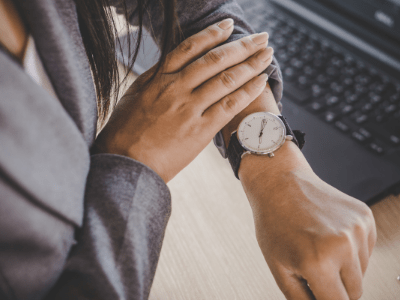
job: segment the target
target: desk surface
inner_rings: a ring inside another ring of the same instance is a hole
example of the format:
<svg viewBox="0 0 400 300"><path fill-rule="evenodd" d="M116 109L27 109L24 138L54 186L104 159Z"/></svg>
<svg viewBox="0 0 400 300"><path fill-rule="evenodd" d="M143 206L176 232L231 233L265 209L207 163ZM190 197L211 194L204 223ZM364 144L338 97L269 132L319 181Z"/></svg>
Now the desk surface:
<svg viewBox="0 0 400 300"><path fill-rule="evenodd" d="M183 300L218 299L222 300L245 299L257 300L262 299L281 300L285 299L275 283L256 241L251 209L239 181L234 177L227 161L222 159L214 146L210 144L194 161L168 184L172 194L172 215L169 222L158 267L150 296L150 300ZM400 299L400 283L397 278L400 274L400 198L390 197L372 206L377 223L378 239L364 281L364 294L361 300L393 300Z"/></svg>

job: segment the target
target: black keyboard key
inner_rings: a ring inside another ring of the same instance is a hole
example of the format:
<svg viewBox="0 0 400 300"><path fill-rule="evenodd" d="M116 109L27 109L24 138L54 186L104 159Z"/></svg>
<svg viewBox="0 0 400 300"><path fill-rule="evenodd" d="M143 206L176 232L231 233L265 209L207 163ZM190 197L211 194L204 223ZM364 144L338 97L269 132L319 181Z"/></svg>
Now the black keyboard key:
<svg viewBox="0 0 400 300"><path fill-rule="evenodd" d="M292 36L292 40L293 42L298 44L300 43L304 43L307 38L306 35L300 32L296 33L296 34Z"/></svg>
<svg viewBox="0 0 400 300"><path fill-rule="evenodd" d="M389 92L389 90L386 84L380 82L376 82L370 86L370 91L378 95L382 95Z"/></svg>
<svg viewBox="0 0 400 300"><path fill-rule="evenodd" d="M301 89L305 89L310 88L311 84L312 83L310 79L305 76L300 76L297 81L298 83L298 87Z"/></svg>
<svg viewBox="0 0 400 300"><path fill-rule="evenodd" d="M350 93L346 95L345 93L345 99L347 103L351 104L355 103L359 100L359 96L356 94L355 94Z"/></svg>
<svg viewBox="0 0 400 300"><path fill-rule="evenodd" d="M366 141L367 140L365 136L360 133L356 131L351 134L353 135L351 135L353 139L357 140L357 141L362 143Z"/></svg>
<svg viewBox="0 0 400 300"><path fill-rule="evenodd" d="M362 112L367 113L371 112L373 110L374 106L371 103L367 103L363 105L361 109Z"/></svg>
<svg viewBox="0 0 400 300"><path fill-rule="evenodd" d="M335 127L339 129L343 132L348 132L350 128L348 128L350 127L341 121L336 121L335 123Z"/></svg>
<svg viewBox="0 0 400 300"><path fill-rule="evenodd" d="M282 27L280 30L280 33L283 35L290 35L292 34L294 30L291 27L287 26L286 27Z"/></svg>
<svg viewBox="0 0 400 300"><path fill-rule="evenodd" d="M400 94L394 94L392 95L391 95L389 99L391 101L389 102L396 103L400 102Z"/></svg>
<svg viewBox="0 0 400 300"><path fill-rule="evenodd" d="M365 73L363 74L367 73L367 71L365 63L361 61L356 61L356 67L360 73Z"/></svg>
<svg viewBox="0 0 400 300"><path fill-rule="evenodd" d="M344 86L336 82L332 82L330 85L330 88L333 93L337 95L339 95L343 93L345 88L344 87Z"/></svg>
<svg viewBox="0 0 400 300"><path fill-rule="evenodd" d="M327 101L326 99L326 104L329 106L333 106L339 103L339 98L336 96L328 96L326 97Z"/></svg>
<svg viewBox="0 0 400 300"><path fill-rule="evenodd" d="M310 62L312 62L314 58L312 54L313 53L307 52L302 52L299 57L307 66ZM304 68L304 73L306 73L306 71Z"/></svg>
<svg viewBox="0 0 400 300"><path fill-rule="evenodd" d="M319 74L316 79L316 81L319 85L323 86L327 86L330 82L330 79L324 74Z"/></svg>
<svg viewBox="0 0 400 300"><path fill-rule="evenodd" d="M290 81L288 82L295 80L296 76L297 78L298 73L295 69L291 67L288 67L283 70L283 76L285 80L286 81Z"/></svg>
<svg viewBox="0 0 400 300"><path fill-rule="evenodd" d="M370 149L376 153L381 155L382 153L383 155L384 151L383 147L379 145L376 143L371 143L369 146Z"/></svg>
<svg viewBox="0 0 400 300"><path fill-rule="evenodd" d="M370 139L372 136L371 132L364 128L359 128L358 132L363 135L366 139Z"/></svg>
<svg viewBox="0 0 400 300"><path fill-rule="evenodd" d="M273 41L275 45L279 47L283 47L286 46L287 42L287 39L282 36L278 34L276 34L274 35L274 39Z"/></svg>
<svg viewBox="0 0 400 300"><path fill-rule="evenodd" d="M354 90L355 88L355 91L357 94L361 96L367 94L368 90L369 89L365 86L358 84L356 84Z"/></svg>
<svg viewBox="0 0 400 300"><path fill-rule="evenodd" d="M333 56L335 57L332 57L331 61L332 65L340 69L344 67L346 63L345 62L342 58L338 56Z"/></svg>
<svg viewBox="0 0 400 300"><path fill-rule="evenodd" d="M313 52L319 49L319 43L315 41L311 40L310 40L304 45L304 49L308 51L309 52Z"/></svg>
<svg viewBox="0 0 400 300"><path fill-rule="evenodd" d="M347 66L345 67L341 70L342 74L346 76L353 77L357 74L358 71L357 70L355 67Z"/></svg>
<svg viewBox="0 0 400 300"><path fill-rule="evenodd" d="M354 108L352 105L346 104L348 105L343 105L345 106L341 107L341 113L345 115L349 114L349 113L353 112Z"/></svg>
<svg viewBox="0 0 400 300"><path fill-rule="evenodd" d="M329 123L331 123L335 121L338 117L334 112L329 111L324 114L324 120Z"/></svg>
<svg viewBox="0 0 400 300"><path fill-rule="evenodd" d="M357 76L356 75L355 80L356 82L364 86L369 84L371 81L371 77L367 75L363 74L361 74Z"/></svg>
<svg viewBox="0 0 400 300"><path fill-rule="evenodd" d="M348 87L353 86L354 82L353 78L349 77L345 77L341 79L343 80L342 81L344 85Z"/></svg>
<svg viewBox="0 0 400 300"><path fill-rule="evenodd" d="M326 91L322 86L318 84L314 84L313 86L312 84L312 94L314 98L317 98L323 96L326 92Z"/></svg>
<svg viewBox="0 0 400 300"><path fill-rule="evenodd" d="M362 124L366 122L368 120L368 116L364 114L363 114L359 116L358 115L355 119L355 122L358 124Z"/></svg>
<svg viewBox="0 0 400 300"><path fill-rule="evenodd" d="M287 47L289 48L287 48L290 55L294 56L299 53L301 49L300 48L300 47L294 44L292 44Z"/></svg>
<svg viewBox="0 0 400 300"><path fill-rule="evenodd" d="M391 114L395 112L397 108L397 106L393 104L390 105L386 107L385 108L384 110L386 114Z"/></svg>
<svg viewBox="0 0 400 300"><path fill-rule="evenodd" d="M314 78L317 74L317 70L313 68L310 66L306 66L303 71L304 74L309 78Z"/></svg>
<svg viewBox="0 0 400 300"><path fill-rule="evenodd" d="M392 144L396 145L400 145L400 135L391 135L389 138Z"/></svg>
<svg viewBox="0 0 400 300"><path fill-rule="evenodd" d="M290 60L290 56L288 55L287 50L286 52L283 48L282 50L279 50L277 54L276 55L276 56L279 61L279 63L284 63Z"/></svg>
<svg viewBox="0 0 400 300"><path fill-rule="evenodd" d="M309 105L309 109L314 112L321 112L325 109L326 105L325 104L320 102L315 101L313 102Z"/></svg>
<svg viewBox="0 0 400 300"><path fill-rule="evenodd" d="M326 73L330 78L335 79L338 77L339 77L340 73L339 69L338 69L335 67L329 67L326 69Z"/></svg>
<svg viewBox="0 0 400 300"><path fill-rule="evenodd" d="M297 58L293 58L290 62L290 65L295 68L298 69L303 69L304 65L304 64L301 60Z"/></svg>
<svg viewBox="0 0 400 300"><path fill-rule="evenodd" d="M346 55L344 59L344 60L346 64L346 66L353 67L357 66L356 65L356 62L353 56L349 55Z"/></svg>
<svg viewBox="0 0 400 300"><path fill-rule="evenodd" d="M382 102L383 98L382 100L382 97L373 93L370 93L369 95L370 103L374 104L378 104L378 103Z"/></svg>

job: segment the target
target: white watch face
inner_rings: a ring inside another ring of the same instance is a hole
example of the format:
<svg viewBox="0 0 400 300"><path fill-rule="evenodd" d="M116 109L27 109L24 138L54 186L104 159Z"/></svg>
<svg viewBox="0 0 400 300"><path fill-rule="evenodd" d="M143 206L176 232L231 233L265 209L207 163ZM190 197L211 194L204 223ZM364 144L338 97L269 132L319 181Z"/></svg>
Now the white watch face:
<svg viewBox="0 0 400 300"><path fill-rule="evenodd" d="M244 148L252 152L263 154L271 153L279 148L284 142L286 138L286 129L281 119L272 113L264 112L257 112L259 113L254 113L246 117L240 124L237 133L239 141Z"/></svg>

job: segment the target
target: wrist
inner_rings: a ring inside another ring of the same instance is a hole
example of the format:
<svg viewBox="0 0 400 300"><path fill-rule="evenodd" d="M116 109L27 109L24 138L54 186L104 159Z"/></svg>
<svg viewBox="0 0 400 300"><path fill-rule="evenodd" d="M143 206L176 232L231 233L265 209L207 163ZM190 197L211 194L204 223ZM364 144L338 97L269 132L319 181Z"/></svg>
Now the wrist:
<svg viewBox="0 0 400 300"><path fill-rule="evenodd" d="M239 177L243 185L247 187L253 187L259 183L257 182L262 182L264 188L271 189L277 186L286 185L291 174L301 171L313 172L310 166L301 151L296 144L290 141L286 141L275 153L275 156L271 158L267 155L258 155L252 154L244 156L241 162L239 170Z"/></svg>

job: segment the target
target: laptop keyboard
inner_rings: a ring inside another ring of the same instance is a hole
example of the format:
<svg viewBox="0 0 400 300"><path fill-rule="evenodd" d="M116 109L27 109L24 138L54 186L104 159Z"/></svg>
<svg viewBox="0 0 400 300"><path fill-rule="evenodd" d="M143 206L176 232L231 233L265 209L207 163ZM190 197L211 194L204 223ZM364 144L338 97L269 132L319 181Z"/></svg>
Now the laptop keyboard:
<svg viewBox="0 0 400 300"><path fill-rule="evenodd" d="M250 2L241 0L240 3L247 18L257 31L267 31L270 35L270 45L274 48L276 57L281 67L284 81L284 92L289 98L329 124L345 135L363 145L368 149L378 155L389 153L400 146L400 82L394 81L352 54L340 48L311 31L301 24L291 19L264 3Z"/></svg>

